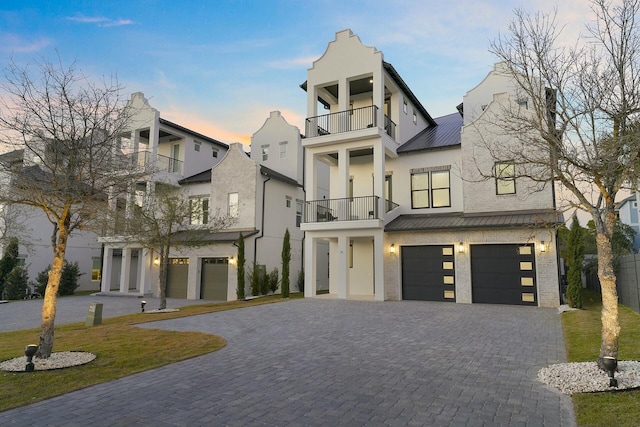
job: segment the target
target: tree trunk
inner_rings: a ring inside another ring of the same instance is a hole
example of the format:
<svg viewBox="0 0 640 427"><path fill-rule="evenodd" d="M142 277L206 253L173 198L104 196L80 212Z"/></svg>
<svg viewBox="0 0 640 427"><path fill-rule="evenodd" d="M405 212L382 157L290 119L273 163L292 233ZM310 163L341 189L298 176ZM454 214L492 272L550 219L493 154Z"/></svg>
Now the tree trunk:
<svg viewBox="0 0 640 427"><path fill-rule="evenodd" d="M601 287L602 305L601 320L602 324L601 341L601 345L598 363L601 369L604 369L602 363L603 357L608 356L613 357L617 359L618 349L618 340L620 329L618 314L618 298L616 286L616 277L614 269L613 256L611 244L611 238L613 231L613 220L609 214L604 222L604 228L607 230L598 230L596 237L598 260L598 275Z"/></svg>
<svg viewBox="0 0 640 427"><path fill-rule="evenodd" d="M69 231L70 215L67 213L57 226L57 235L56 244L54 248L54 257L51 269L50 268L42 309L41 329L39 339L39 346L35 357L44 359L49 358L53 350L54 340L54 325L56 312L57 296L64 262Z"/></svg>

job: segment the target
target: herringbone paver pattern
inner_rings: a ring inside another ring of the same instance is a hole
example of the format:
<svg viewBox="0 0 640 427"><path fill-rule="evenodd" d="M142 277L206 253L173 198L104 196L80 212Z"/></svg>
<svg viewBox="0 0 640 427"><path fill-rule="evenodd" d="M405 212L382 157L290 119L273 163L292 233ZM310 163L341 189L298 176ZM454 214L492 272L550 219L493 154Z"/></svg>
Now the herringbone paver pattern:
<svg viewBox="0 0 640 427"><path fill-rule="evenodd" d="M547 388L536 380L537 370L544 365L566 360L559 315L556 310L526 307L417 302L373 302L306 299L152 323L144 327L199 331L218 334L227 339L228 345L218 352L82 390L25 407L0 413L0 425L118 426L143 425L163 426L252 425L275 426L358 426L575 426L570 398Z"/></svg>

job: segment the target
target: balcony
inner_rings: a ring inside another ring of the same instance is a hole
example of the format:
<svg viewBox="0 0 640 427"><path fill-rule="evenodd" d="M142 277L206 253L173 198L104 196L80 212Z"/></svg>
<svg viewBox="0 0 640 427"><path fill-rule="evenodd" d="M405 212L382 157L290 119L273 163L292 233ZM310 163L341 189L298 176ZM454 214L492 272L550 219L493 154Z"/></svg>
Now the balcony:
<svg viewBox="0 0 640 427"><path fill-rule="evenodd" d="M304 223L313 223L337 221L349 221L373 219L381 219L378 210L378 196L365 196L358 197L335 199L326 199L310 201L306 201ZM387 212L399 206L392 201L386 200L385 207Z"/></svg>
<svg viewBox="0 0 640 427"><path fill-rule="evenodd" d="M150 151L140 151L131 153L118 155L115 160L115 170L144 170L150 172L167 172L182 175L183 169L183 162L176 159L161 155L157 155L157 160L153 163Z"/></svg>
<svg viewBox="0 0 640 427"><path fill-rule="evenodd" d="M305 130L307 138L322 136L332 134L336 134L376 127L378 127L377 118L378 106L369 106L335 113L307 118L305 122ZM384 118L384 130L391 138L395 140L396 124L385 115Z"/></svg>

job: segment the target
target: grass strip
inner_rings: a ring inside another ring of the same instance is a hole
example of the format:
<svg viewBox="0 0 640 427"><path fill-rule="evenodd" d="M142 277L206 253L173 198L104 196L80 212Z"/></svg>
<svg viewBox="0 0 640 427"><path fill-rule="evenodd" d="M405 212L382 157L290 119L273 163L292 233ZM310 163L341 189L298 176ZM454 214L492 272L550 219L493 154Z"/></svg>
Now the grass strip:
<svg viewBox="0 0 640 427"><path fill-rule="evenodd" d="M613 427L638 426L640 422L640 390L628 390L597 393L580 393L572 395L577 424L586 427ZM596 361L599 355L601 336L601 298L599 294L592 292L586 294L584 310L572 311L563 313L562 318L568 361L575 362ZM619 318L621 329L619 340L618 360L640 360L640 314L625 306L619 305Z"/></svg>

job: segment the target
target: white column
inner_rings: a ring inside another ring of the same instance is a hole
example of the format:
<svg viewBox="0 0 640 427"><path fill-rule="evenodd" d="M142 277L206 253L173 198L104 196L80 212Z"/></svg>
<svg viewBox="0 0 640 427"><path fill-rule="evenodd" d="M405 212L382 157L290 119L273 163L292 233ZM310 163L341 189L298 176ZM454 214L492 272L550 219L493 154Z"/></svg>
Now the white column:
<svg viewBox="0 0 640 427"><path fill-rule="evenodd" d="M104 247L103 259L102 266L101 288L101 292L109 292L110 290L112 267L113 260L112 257L113 253L113 249L108 247Z"/></svg>
<svg viewBox="0 0 640 427"><path fill-rule="evenodd" d="M193 257L189 257L188 278L187 291L187 299L193 300L200 299L201 273L199 258L195 256L191 256Z"/></svg>
<svg viewBox="0 0 640 427"><path fill-rule="evenodd" d="M383 147L380 140L377 140L373 148L374 188L374 195L379 197L377 206L379 218L383 219L385 214L385 155Z"/></svg>
<svg viewBox="0 0 640 427"><path fill-rule="evenodd" d="M147 249L141 249L140 257L139 272L139 276L138 280L139 286L138 290L140 295L144 295L148 289L150 289L149 279L151 276L151 265L152 261L151 256L151 252Z"/></svg>
<svg viewBox="0 0 640 427"><path fill-rule="evenodd" d="M384 238L383 231L381 230L375 232L374 239L374 285L375 301L384 301Z"/></svg>
<svg viewBox="0 0 640 427"><path fill-rule="evenodd" d="M316 296L317 261L317 251L316 238L311 237L308 232L305 241L305 254L304 265L305 277L304 294L305 298L312 298Z"/></svg>
<svg viewBox="0 0 640 427"><path fill-rule="evenodd" d="M128 248L123 248L122 251L121 274L120 275L120 293L128 293L131 264L131 250Z"/></svg>
<svg viewBox="0 0 640 427"><path fill-rule="evenodd" d="M348 236L338 236L338 264L337 269L332 270L336 273L338 298L345 299L348 297L349 280L349 268L348 264L349 250L349 242L350 240Z"/></svg>
<svg viewBox="0 0 640 427"><path fill-rule="evenodd" d="M347 111L349 108L350 91L348 79L344 78L339 80L338 95L338 111Z"/></svg>

